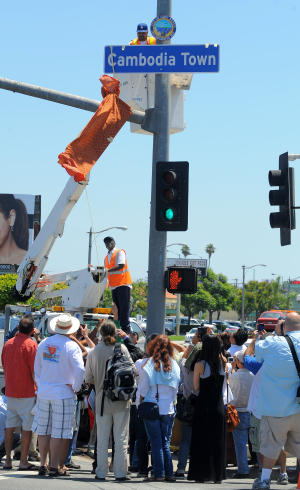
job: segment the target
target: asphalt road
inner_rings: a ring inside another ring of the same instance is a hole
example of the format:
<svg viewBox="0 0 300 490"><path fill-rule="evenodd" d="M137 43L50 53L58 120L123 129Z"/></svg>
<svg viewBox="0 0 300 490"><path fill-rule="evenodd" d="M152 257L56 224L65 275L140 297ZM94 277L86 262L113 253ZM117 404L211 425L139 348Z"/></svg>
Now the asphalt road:
<svg viewBox="0 0 300 490"><path fill-rule="evenodd" d="M81 465L81 470L71 470L71 476L57 478L39 477L36 472L18 472L18 462L13 462L14 467L12 471L0 471L0 489L7 490L78 490L101 489L105 490L112 489L118 490L122 484L128 490L141 490L165 487L169 488L175 486L177 490L187 490L195 488L195 483L186 481L179 480L175 483L146 483L132 475L131 481L123 483L116 483L112 474L110 473L106 482L96 482L94 475L90 474L92 462L90 458L83 456L73 456L74 462ZM221 484L197 484L197 488L205 490L221 489L224 490L247 490L252 488L253 479L241 480L235 480L230 477L234 471L234 468L230 468L228 472L228 479ZM274 490L284 488L288 490L297 488L295 484L290 484L284 487L277 485L275 480L271 486ZM290 464L294 464L294 460L291 460ZM276 478L276 469L274 475Z"/></svg>

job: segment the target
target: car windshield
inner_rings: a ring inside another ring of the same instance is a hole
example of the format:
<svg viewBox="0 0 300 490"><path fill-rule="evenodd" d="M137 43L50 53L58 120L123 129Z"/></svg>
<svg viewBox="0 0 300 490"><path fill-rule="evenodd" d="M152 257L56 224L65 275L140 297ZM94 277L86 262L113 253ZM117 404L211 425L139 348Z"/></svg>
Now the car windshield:
<svg viewBox="0 0 300 490"><path fill-rule="evenodd" d="M279 318L283 315L281 313L273 312L267 312L263 313L260 317L261 318Z"/></svg>
<svg viewBox="0 0 300 490"><path fill-rule="evenodd" d="M143 337L144 337L144 333L141 328L140 328L136 322L132 321L130 321L130 325L132 329L132 331L138 334L140 338Z"/></svg>
<svg viewBox="0 0 300 490"><path fill-rule="evenodd" d="M197 328L192 328L189 332L189 334L195 334L197 330Z"/></svg>

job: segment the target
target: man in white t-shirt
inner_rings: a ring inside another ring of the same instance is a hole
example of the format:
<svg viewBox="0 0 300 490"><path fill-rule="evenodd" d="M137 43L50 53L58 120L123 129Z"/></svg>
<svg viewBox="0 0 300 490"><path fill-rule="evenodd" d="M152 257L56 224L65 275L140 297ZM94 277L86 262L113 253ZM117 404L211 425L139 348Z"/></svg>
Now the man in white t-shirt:
<svg viewBox="0 0 300 490"><path fill-rule="evenodd" d="M232 357L233 357L236 352L240 351L244 351L246 350L246 346L244 345L248 338L248 335L246 329L242 328L239 329L230 336L231 347L228 350L228 351Z"/></svg>
<svg viewBox="0 0 300 490"><path fill-rule="evenodd" d="M48 471L46 464L47 457L50 448L50 476L60 476L67 473L62 470L72 436L76 403L76 393L80 388L83 382L85 373L81 350L75 341L70 338L78 329L80 325L79 320L66 313L52 319L48 328L49 333L54 334L41 342L38 347L35 360L34 370L37 387L37 398L36 417L34 423L38 436L41 459L40 475L46 475Z"/></svg>

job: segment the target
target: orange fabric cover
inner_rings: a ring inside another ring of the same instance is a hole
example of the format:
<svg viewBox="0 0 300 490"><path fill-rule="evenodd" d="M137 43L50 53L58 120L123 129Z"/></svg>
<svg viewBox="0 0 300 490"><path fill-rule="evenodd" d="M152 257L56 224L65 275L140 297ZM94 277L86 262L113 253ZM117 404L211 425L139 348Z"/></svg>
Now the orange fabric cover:
<svg viewBox="0 0 300 490"><path fill-rule="evenodd" d="M102 94L104 98L96 112L78 137L68 145L65 151L58 156L59 162L66 170L69 175L73 176L76 182L83 181L95 163L122 127L132 114L131 108L119 98L120 88L120 82L116 79L107 75L103 75L100 79L102 86Z"/></svg>

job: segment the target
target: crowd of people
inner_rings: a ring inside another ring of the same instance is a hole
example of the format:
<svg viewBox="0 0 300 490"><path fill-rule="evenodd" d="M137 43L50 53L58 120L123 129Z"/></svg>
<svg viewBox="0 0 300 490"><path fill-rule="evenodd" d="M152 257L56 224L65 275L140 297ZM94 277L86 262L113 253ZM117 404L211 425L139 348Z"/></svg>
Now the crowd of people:
<svg viewBox="0 0 300 490"><path fill-rule="evenodd" d="M250 478L249 447L261 474L253 482L252 489L270 489L272 467L278 464L281 469L276 483L284 485L289 482L286 470L286 452L300 459L300 316L295 313L288 314L284 321L280 320L273 335L257 330L249 344L247 333L243 328L230 335L226 332L215 336L208 327L198 327L191 344L187 348L172 341L167 335L153 334L147 340L144 351L138 347L136 335L119 329L116 307L112 318L100 321L91 333L77 318L65 313L52 319L48 328L50 336L41 341L30 314L23 316L15 336L5 343L1 354L6 383L0 405L0 456L7 455L2 468L7 471L12 469L12 451L21 441L19 470L37 471L40 476L70 476L70 469L79 468L71 459L78 435L80 410L79 403L83 398L89 410L91 431L95 436L95 458L91 470L97 480L105 481L110 470L118 482L130 480L134 474L145 481L172 482L183 478L201 483L208 482L221 483L226 477L226 466L230 457L236 458L237 471L231 478L238 479ZM173 471L173 460L170 446L175 419L181 435L178 451L177 470ZM37 452L37 446L40 456L40 465L33 464L29 459L30 451ZM235 451L233 455L229 442L230 436ZM109 447L111 447L111 461L109 466Z"/></svg>

